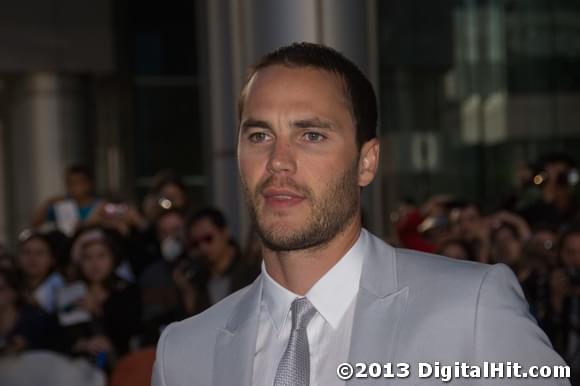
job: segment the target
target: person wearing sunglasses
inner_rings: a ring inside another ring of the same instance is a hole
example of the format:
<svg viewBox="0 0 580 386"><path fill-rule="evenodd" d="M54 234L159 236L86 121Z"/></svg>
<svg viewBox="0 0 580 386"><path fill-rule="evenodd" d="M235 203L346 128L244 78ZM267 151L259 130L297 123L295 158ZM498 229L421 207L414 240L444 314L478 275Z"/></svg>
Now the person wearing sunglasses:
<svg viewBox="0 0 580 386"><path fill-rule="evenodd" d="M249 273L242 261L240 250L236 241L231 237L225 216L219 209L207 207L195 212L188 222L188 234L191 248L190 255L199 257L207 268L206 288L210 303L214 304L235 291L250 283L256 276Z"/></svg>

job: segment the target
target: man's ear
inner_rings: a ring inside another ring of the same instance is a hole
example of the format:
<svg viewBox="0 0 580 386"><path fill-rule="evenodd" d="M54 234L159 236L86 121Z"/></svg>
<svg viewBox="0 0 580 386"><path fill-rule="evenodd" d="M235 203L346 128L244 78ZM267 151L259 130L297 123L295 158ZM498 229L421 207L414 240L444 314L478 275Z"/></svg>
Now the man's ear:
<svg viewBox="0 0 580 386"><path fill-rule="evenodd" d="M378 138L373 138L362 145L358 165L358 183L360 187L364 187L370 184L373 180L377 172L379 163L380 145Z"/></svg>

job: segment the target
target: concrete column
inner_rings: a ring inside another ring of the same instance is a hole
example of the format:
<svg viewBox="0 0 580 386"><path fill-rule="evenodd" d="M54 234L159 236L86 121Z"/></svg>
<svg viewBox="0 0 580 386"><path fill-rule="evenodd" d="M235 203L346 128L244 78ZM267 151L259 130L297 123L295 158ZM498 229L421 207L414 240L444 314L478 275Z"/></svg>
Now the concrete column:
<svg viewBox="0 0 580 386"><path fill-rule="evenodd" d="M245 235L249 225L237 175L235 153L236 101L248 67L264 54L278 47L298 41L306 41L323 43L336 48L358 64L376 86L376 61L375 0L250 0L242 2L234 0L207 1L208 8L210 103L212 154L209 161L212 166L214 199L215 204L226 210L229 218L238 218L237 230L241 236ZM379 178L365 194L364 201L370 228L382 235L382 211L380 207L380 183Z"/></svg>
<svg viewBox="0 0 580 386"><path fill-rule="evenodd" d="M205 130L209 135L205 136L207 153L205 157L207 162L210 180L210 197L212 204L223 211L229 223L230 229L234 237L241 241L245 240L247 229L244 220L247 216L244 210L244 204L240 202L242 195L237 171L236 150L236 87L239 83L241 64L235 62L240 56L235 54L237 46L233 39L236 33L232 16L236 11L237 1L220 0L216 1L208 0L206 5L208 41L207 45L208 57L206 68L208 81L206 87L209 92L207 108L209 112L209 127Z"/></svg>
<svg viewBox="0 0 580 386"><path fill-rule="evenodd" d="M96 189L99 193L122 197L130 197L134 187L128 183L132 180L128 172L126 152L122 151L129 146L124 142L123 128L120 120L122 92L113 79L103 76L94 79L95 111L94 134L91 136L94 144L93 149L95 179L97 184Z"/></svg>
<svg viewBox="0 0 580 386"><path fill-rule="evenodd" d="M86 138L82 82L79 77L59 74L52 72L38 72L20 77L14 81L11 99L12 111L8 129L10 134L9 178L11 186L11 221L13 234L28 226L35 208L44 200L55 195L64 193L63 175L66 167L73 163L88 161L83 142Z"/></svg>
<svg viewBox="0 0 580 386"><path fill-rule="evenodd" d="M9 186L6 174L7 167L6 162L7 161L6 152L8 148L5 121L5 116L1 113L3 112L0 108L0 244L5 245L8 240L8 192ZM0 101L2 101L3 83L0 78Z"/></svg>

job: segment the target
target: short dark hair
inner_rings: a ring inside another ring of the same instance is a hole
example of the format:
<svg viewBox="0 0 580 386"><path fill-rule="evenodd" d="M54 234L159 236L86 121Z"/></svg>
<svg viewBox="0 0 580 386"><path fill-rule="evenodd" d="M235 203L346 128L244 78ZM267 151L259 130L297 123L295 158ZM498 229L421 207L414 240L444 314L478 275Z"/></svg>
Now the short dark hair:
<svg viewBox="0 0 580 386"><path fill-rule="evenodd" d="M182 192L187 192L187 188L181 177L176 173L172 170L169 169L158 172L153 179L152 191L155 193L159 193L165 186L170 185L174 185L178 187Z"/></svg>
<svg viewBox="0 0 580 386"><path fill-rule="evenodd" d="M73 165L68 167L66 171L67 176L75 174L76 175L82 175L89 180L92 181L94 180L94 176L92 171L88 166L84 165L76 164L78 165Z"/></svg>
<svg viewBox="0 0 580 386"><path fill-rule="evenodd" d="M207 207L199 210L193 213L189 220L187 224L187 228L189 229L196 223L201 220L206 218L210 220L217 228L222 229L227 228L227 222L223 213L219 209L211 207Z"/></svg>
<svg viewBox="0 0 580 386"><path fill-rule="evenodd" d="M345 92L351 106L351 111L356 127L356 141L359 148L367 141L376 137L377 121L377 105L376 96L371 83L363 73L355 64L333 48L318 44L306 42L301 42L282 47L263 56L250 70L238 101L238 121L241 121L246 90L248 83L258 70L275 65L282 65L288 67L310 67L336 74L343 80Z"/></svg>
<svg viewBox="0 0 580 386"><path fill-rule="evenodd" d="M58 251L53 238L46 233L34 231L30 232L27 230L21 233L25 234L20 236L20 247L22 247L30 241L34 240L38 240L45 244L51 256L56 262L57 258Z"/></svg>

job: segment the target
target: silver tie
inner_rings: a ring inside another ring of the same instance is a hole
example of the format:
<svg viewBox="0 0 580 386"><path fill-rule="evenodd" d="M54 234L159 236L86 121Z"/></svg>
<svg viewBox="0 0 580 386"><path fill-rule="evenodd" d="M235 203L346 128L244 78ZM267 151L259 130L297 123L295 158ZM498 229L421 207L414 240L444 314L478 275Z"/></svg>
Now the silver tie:
<svg viewBox="0 0 580 386"><path fill-rule="evenodd" d="M279 364L274 381L274 386L308 386L310 378L310 359L309 346L306 328L312 317L316 314L316 310L312 304L305 298L296 298L291 305L292 317L292 329L286 349Z"/></svg>

